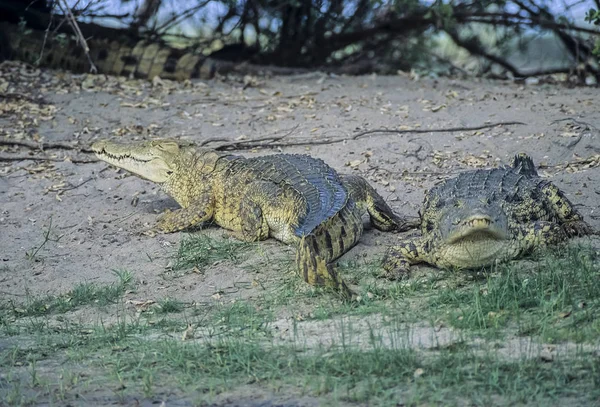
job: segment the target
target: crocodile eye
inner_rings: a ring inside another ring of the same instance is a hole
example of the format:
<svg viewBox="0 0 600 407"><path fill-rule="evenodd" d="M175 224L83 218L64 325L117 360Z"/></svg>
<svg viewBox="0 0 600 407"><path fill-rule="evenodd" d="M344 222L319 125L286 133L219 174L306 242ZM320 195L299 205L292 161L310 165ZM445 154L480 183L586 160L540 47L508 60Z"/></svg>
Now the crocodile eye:
<svg viewBox="0 0 600 407"><path fill-rule="evenodd" d="M172 175L173 173L173 171L172 170L168 170L166 171L167 175Z"/></svg>

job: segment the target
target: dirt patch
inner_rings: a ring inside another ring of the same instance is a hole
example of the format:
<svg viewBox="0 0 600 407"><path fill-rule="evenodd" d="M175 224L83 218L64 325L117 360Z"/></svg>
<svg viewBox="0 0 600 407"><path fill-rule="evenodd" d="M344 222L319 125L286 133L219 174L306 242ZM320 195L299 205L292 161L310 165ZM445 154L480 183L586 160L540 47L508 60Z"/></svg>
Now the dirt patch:
<svg viewBox="0 0 600 407"><path fill-rule="evenodd" d="M10 86L34 94L36 101L6 100L1 131L7 138L43 140L48 142L73 141L86 145L98 138L110 137L125 140L156 136L178 136L200 143L211 138L250 139L285 133L284 141L311 138L318 140L346 137L358 130L381 128L400 129L404 128L433 129L518 120L526 124L519 126L502 126L470 132L382 135L337 144L246 151L247 156L280 151L311 154L324 160L340 171L364 174L400 213L415 216L426 189L442 178L458 171L507 163L516 152L526 151L541 167L541 173L561 187L595 229L600 226L596 201L600 191L599 98L596 89L583 88L571 89L547 85L527 86L505 82L411 79L407 77L347 77L307 76L263 80L260 87L244 89L241 83L211 81L192 84L134 81L119 78L58 76L38 71L25 75L19 65L3 65ZM51 162L19 161L3 164L1 183L2 266L0 276L6 294L17 298L28 292L36 295L65 292L78 282L109 282L114 278L110 269L128 269L142 283L139 294L148 298L173 295L184 300L209 298L216 290L199 287L225 288L245 279L243 269L218 267L207 271L204 284L194 276L166 283L162 275L178 244L180 234L149 238L138 233L155 221L157 213L177 206L151 183L115 171L101 163L82 164L59 160L73 153L53 149L46 152L60 161ZM369 230L344 260L383 252L385 245L393 243L397 236ZM27 149L3 148L27 155Z"/></svg>
<svg viewBox="0 0 600 407"><path fill-rule="evenodd" d="M515 153L527 152L539 166L541 174L559 186L593 227L600 230L600 215L597 202L600 194L600 97L594 88L571 89L545 84L527 86L510 82L413 79L407 76L334 77L319 74L261 80L259 86L246 88L240 81L211 81L180 84L157 80L153 82L29 70L19 64L3 63L0 87L12 96L0 100L0 135L9 140L54 143L65 142L85 146L100 138L128 140L156 137L179 137L214 146L225 143L283 136L279 143L314 140L322 145L251 149L239 152L247 156L280 152L307 153L322 159L341 172L366 176L398 213L416 217L425 190L440 180L464 170L508 164ZM0 295L20 305L32 297L55 296L68 293L79 284L114 284L118 271L127 270L135 283L135 289L122 294L127 313L134 315L146 304L155 304L168 297L197 308L261 296L279 289L286 281L299 278L277 258L293 257L293 252L274 241L262 242L244 253L241 262L217 261L202 270L173 271L173 261L184 233L150 237L142 234L164 209L178 207L174 201L161 193L155 185L92 160L88 153L62 149L32 150L22 146L0 146L0 157L13 157L12 161L0 161ZM304 311L295 304L281 306L269 328L276 344L299 341L309 347L332 347L343 343L345 328L359 333L350 345L368 349L373 326L379 335L392 325L382 315L293 323L293 317ZM379 338L381 344L392 347L395 340L430 351L459 344L462 337L450 328L422 323L391 326L389 336ZM215 405L319 405L319 399L301 395L292 398L268 391L251 396L257 390L251 386L215 398ZM498 347L499 354L553 358L582 348L570 344L547 348L526 338L513 338ZM340 260L346 262L376 258L400 236L367 228L359 244ZM333 142L365 130L382 128L429 130L483 125L502 121L524 123L469 131L388 134L378 133L356 140ZM100 310L96 306L79 307L68 316L76 323L92 322L117 323L123 309L113 304ZM199 232L223 240L223 230L211 227ZM61 315L49 317L47 324L60 326L64 321ZM98 403L114 402L114 397L98 393ZM14 340L1 340L0 350L13 346ZM582 239L598 248L598 239ZM43 161L30 160L35 155L51 158ZM177 398L169 398L170 404L178 405Z"/></svg>

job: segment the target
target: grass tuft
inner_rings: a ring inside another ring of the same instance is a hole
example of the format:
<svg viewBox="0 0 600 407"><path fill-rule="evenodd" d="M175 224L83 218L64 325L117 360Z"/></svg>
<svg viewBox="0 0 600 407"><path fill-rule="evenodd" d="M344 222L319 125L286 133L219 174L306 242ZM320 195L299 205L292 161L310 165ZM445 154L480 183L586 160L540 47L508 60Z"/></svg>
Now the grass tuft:
<svg viewBox="0 0 600 407"><path fill-rule="evenodd" d="M163 314L174 313L178 313L184 310L184 304L180 301L176 299L170 298L165 298L158 301L156 309L158 313Z"/></svg>
<svg viewBox="0 0 600 407"><path fill-rule="evenodd" d="M216 239L202 233L185 236L182 240L176 256L175 263L173 267L175 271L195 267L202 270L207 266L214 264L216 262L226 260L235 263L239 263L243 254L256 244L244 242L232 238L220 239Z"/></svg>
<svg viewBox="0 0 600 407"><path fill-rule="evenodd" d="M115 283L105 285L90 283L81 283L76 285L71 291L57 296L53 295L39 298L33 298L29 296L25 302L21 304L10 302L6 304L2 307L4 317L7 318L6 311L13 317L32 317L64 313L71 311L82 306L93 304L100 306L105 306L116 303L118 299L122 297L126 290L131 287L133 278L131 272L124 270L114 270L113 272L119 280ZM2 321L3 317L0 317L0 322Z"/></svg>

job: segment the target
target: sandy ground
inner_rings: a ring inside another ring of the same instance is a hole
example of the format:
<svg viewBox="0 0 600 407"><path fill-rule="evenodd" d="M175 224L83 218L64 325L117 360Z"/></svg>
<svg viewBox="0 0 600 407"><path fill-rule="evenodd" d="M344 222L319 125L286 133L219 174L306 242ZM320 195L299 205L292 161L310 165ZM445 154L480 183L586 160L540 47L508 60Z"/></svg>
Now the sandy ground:
<svg viewBox="0 0 600 407"><path fill-rule="evenodd" d="M554 84L527 85L496 81L413 78L406 76L329 77L322 74L255 80L250 84L231 80L177 84L165 81L141 81L30 70L11 62L1 66L0 90L8 96L0 99L0 134L5 140L77 143L81 147L103 137L126 141L154 137L179 137L200 143L212 139L221 139L207 145L220 146L227 140L245 141L271 136L286 136L278 142L332 140L347 138L360 131L380 128L425 130L475 126L504 121L518 121L524 123L472 131L378 134L334 144L253 149L239 152L249 156L276 152L307 153L323 159L341 172L358 173L367 177L398 213L416 216L425 190L444 177L466 170L507 164L516 152L528 152L541 167L540 172L562 188L593 227L600 228L598 201L600 194L600 95L595 88L569 88ZM186 302L212 300L215 291L236 297L241 292L229 289L251 279L241 267L217 265L208 268L202 276L192 273L176 279L165 279L164 272L176 252L182 233L150 237L140 234L164 209L178 207L174 201L161 193L155 185L97 162L75 162L94 159L91 154L61 149L36 150L19 146L0 146L0 157L12 157L11 161L0 161L0 294L18 301L27 293L35 295L57 294L68 291L78 282L114 282L113 269L128 269L140 283L136 297L150 299L174 297ZM397 240L398 236L367 229L359 245L344 256L344 260L383 253L386 246ZM15 160L15 156L50 156L54 161ZM253 296L260 289L248 284L243 296ZM271 250L281 250L278 242L270 241L263 244ZM266 268L260 273L276 275L280 270ZM206 232L218 237L223 233L214 227Z"/></svg>

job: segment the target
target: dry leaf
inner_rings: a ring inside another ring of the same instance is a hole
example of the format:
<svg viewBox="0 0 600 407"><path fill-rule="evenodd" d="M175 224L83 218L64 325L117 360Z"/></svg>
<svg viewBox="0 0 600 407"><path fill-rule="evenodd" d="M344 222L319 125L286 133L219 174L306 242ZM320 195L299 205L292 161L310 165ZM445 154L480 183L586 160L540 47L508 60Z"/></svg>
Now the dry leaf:
<svg viewBox="0 0 600 407"><path fill-rule="evenodd" d="M187 340L195 338L194 337L195 329L193 325L189 324L182 334L181 340L183 341Z"/></svg>

